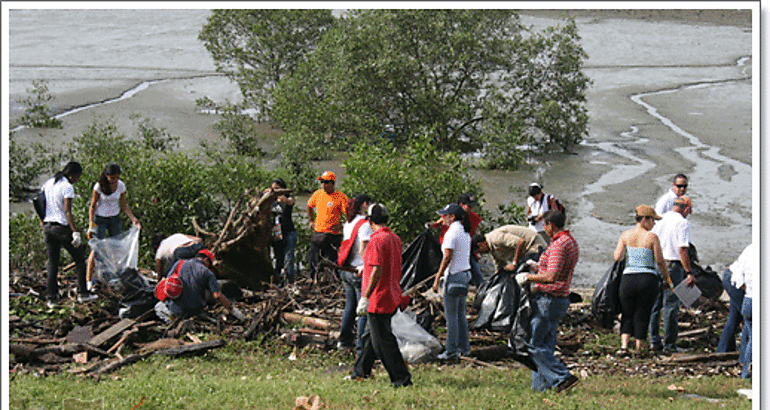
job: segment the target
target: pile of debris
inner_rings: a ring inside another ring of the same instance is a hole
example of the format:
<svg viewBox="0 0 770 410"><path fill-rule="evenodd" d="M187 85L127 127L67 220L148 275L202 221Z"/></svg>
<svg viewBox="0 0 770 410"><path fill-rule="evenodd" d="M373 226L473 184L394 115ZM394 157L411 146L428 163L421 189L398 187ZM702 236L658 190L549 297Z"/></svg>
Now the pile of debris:
<svg viewBox="0 0 770 410"><path fill-rule="evenodd" d="M275 340L300 348L308 346L326 350L336 349L340 319L345 303L344 291L334 270L324 269L317 282L305 278L285 287L270 286L261 291L251 291L223 283L222 290L247 317L244 322L228 316L222 307L209 309L205 315L163 324L151 309L135 319L119 319L120 296L107 287L99 288L99 300L86 304L75 304L73 274L60 274L63 289L71 289L72 295L55 308L47 308L42 297L45 289L45 273L26 274L13 271L10 278L9 333L11 368L17 371L33 371L45 373L67 372L96 377L155 354L178 356L201 353L223 346L230 340L260 341ZM673 375L740 375L737 353L712 354L728 312L722 301L702 306L699 312L683 310L680 319L680 344L692 354L654 355L644 358L621 358L614 356L619 344L609 345L605 340L619 341L617 335L608 336L612 331L599 328L592 317L589 303L573 303L561 325L558 346L560 356L574 372L582 376L617 374L650 377ZM464 358L461 364L507 368L522 367L510 358L506 345L508 334L489 330L471 331L471 343L474 349L470 358ZM417 314L418 322L429 331L444 324L440 299L426 284L414 293L410 309ZM468 307L469 323L479 314L469 302ZM437 335L443 343L443 332Z"/></svg>

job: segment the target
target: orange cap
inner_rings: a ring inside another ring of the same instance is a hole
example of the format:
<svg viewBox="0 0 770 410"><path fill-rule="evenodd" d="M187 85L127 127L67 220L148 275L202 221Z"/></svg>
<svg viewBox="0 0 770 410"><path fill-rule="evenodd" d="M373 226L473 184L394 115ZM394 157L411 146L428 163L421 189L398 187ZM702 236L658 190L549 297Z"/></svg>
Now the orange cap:
<svg viewBox="0 0 770 410"><path fill-rule="evenodd" d="M318 180L327 180L336 181L336 175L331 171L325 171L319 178L318 176Z"/></svg>

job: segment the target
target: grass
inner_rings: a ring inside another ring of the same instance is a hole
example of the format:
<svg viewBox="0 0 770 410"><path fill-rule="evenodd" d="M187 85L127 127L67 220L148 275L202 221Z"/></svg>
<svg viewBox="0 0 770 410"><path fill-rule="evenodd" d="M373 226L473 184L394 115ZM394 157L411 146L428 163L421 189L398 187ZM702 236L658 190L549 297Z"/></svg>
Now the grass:
<svg viewBox="0 0 770 410"><path fill-rule="evenodd" d="M339 364L352 365L353 355L336 352L324 352L313 349L296 351L296 360L290 360L291 348L277 344L262 345L234 341L227 346L198 357L174 358L159 356L131 365L97 380L62 373L45 376L33 373L11 375L9 383L10 409L293 409L299 396L318 395L327 409L537 409L650 409L665 406L666 410L723 408L751 410L751 402L735 394L738 389L752 387L748 381L722 376L691 378L662 378L653 380L640 377L593 376L585 379L575 388L560 395L552 392L540 393L530 390L530 372L517 364L506 370L456 365L427 364L410 367L415 385L411 387L395 389L390 386L387 374L380 365L375 366L375 380L356 382L342 379L347 373ZM693 394L720 400L714 404L688 396ZM670 384L684 389L682 393L669 390Z"/></svg>

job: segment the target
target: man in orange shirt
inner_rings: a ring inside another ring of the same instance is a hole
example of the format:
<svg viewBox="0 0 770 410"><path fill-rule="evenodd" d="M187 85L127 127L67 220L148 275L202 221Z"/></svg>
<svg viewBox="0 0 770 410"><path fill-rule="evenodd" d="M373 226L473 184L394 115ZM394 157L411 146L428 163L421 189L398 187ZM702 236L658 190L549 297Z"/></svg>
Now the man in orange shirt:
<svg viewBox="0 0 770 410"><path fill-rule="evenodd" d="M319 255L336 263L338 250L342 241L342 228L341 219L345 214L348 198L344 193L335 189L336 175L330 171L325 171L318 179L323 187L315 191L308 201L307 207L308 219L312 233L310 243L309 259L310 275L313 279L317 279L317 268Z"/></svg>

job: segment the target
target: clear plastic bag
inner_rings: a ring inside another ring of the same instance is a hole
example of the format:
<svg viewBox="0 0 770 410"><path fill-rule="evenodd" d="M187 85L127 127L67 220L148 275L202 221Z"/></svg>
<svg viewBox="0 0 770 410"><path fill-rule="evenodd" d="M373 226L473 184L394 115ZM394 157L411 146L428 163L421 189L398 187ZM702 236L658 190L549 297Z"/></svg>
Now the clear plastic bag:
<svg viewBox="0 0 770 410"><path fill-rule="evenodd" d="M426 362L432 360L442 349L441 344L436 337L430 334L419 325L413 317L414 313L410 311L404 312L398 310L392 318L391 323L392 330L397 339L400 351L404 359L408 362L413 364Z"/></svg>
<svg viewBox="0 0 770 410"><path fill-rule="evenodd" d="M116 291L121 291L123 287L122 281L126 271L131 270L135 272L137 268L139 249L139 237L140 229L133 225L128 231L116 236L103 239L94 238L90 239L88 243L91 248L96 253L95 264L97 278L103 283L107 284Z"/></svg>

